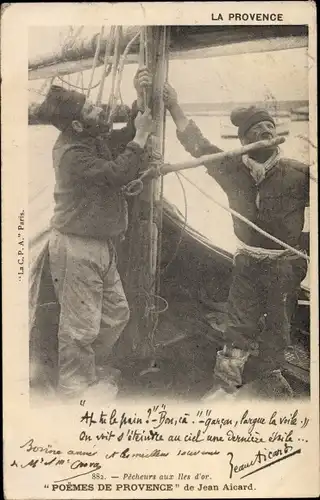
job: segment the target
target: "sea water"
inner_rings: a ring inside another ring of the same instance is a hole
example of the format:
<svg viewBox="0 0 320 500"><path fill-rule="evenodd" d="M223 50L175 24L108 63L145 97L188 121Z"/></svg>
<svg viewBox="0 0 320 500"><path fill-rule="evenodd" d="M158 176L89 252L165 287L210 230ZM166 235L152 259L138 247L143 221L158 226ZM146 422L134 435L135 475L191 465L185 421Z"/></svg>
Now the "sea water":
<svg viewBox="0 0 320 500"><path fill-rule="evenodd" d="M29 209L29 237L32 238L47 226L52 214L53 206L53 197L54 175L52 164L52 148L58 134L55 128L47 126L29 126L29 150L28 154L29 168L29 183L28 187ZM187 201L186 208L182 188L178 178L175 174L168 174L164 179L164 194L166 199L177 208L184 218L187 209L187 223L218 247L233 253L237 247L230 214L210 200L184 179L180 177L184 188ZM309 121L301 122L289 122L289 134L281 148L284 156L309 163L309 145L308 141ZM205 137L222 149L230 151L239 147L239 139L225 139L221 138L220 116L194 116L193 119L197 124ZM206 172L205 168L201 166L196 168L185 170L183 174L218 202L228 206L228 199L220 187ZM169 117L166 122L165 160L172 163L190 159L190 155L185 151L177 139L175 127L172 121Z"/></svg>

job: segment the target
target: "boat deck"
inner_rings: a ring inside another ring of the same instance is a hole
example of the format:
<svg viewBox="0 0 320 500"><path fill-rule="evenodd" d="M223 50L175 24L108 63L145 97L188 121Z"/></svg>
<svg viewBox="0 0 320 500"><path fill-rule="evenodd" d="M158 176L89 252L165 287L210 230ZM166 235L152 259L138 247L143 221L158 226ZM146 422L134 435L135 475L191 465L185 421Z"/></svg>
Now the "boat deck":
<svg viewBox="0 0 320 500"><path fill-rule="evenodd" d="M184 317L180 312L176 316L172 311L161 323L155 339L157 347L153 358L135 360L134 358L116 362L116 367L122 370L119 397L133 396L142 394L149 397L164 396L180 400L190 400L199 399L211 388L213 370L215 362L216 353L223 345L223 314L215 312L201 318L188 315ZM307 344L309 340L307 336L305 344L294 339L294 346L286 352L286 361L283 366L283 373L293 389L295 398L304 398L309 397L309 367L310 361ZM253 356L247 363L244 374L244 384L249 383L260 375L259 366Z"/></svg>

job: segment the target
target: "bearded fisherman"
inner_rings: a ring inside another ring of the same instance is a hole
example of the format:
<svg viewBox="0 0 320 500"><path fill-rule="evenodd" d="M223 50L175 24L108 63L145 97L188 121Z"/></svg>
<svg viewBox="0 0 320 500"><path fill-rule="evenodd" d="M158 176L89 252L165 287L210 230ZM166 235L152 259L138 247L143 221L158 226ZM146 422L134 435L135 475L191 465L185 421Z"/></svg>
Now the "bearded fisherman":
<svg viewBox="0 0 320 500"><path fill-rule="evenodd" d="M209 399L226 393L233 394L241 387L244 367L250 355L258 356L260 375L256 383L262 393L270 392L273 396L290 397L294 394L288 382L281 373L285 349L290 342L291 319L300 285L307 273L307 260L289 250L284 250L281 246L233 216L234 231L238 241L238 250L235 254L233 276L227 303L227 320L224 349L217 353L214 375L214 384ZM294 248L299 250L304 225L305 209L309 203L309 167L298 161L282 157L278 146L253 152L236 159L226 159L205 164L208 174L214 178L226 193L231 208L265 231ZM206 139L194 122L186 117L178 102L176 91L167 83L164 94L164 100L177 128L177 137L186 150L194 157L221 152L221 150ZM238 137L243 146L257 141L272 139L277 135L274 120L267 110L253 106L248 108L238 108L231 113L231 121L238 129ZM259 331L258 325L263 317L265 329Z"/></svg>
<svg viewBox="0 0 320 500"><path fill-rule="evenodd" d="M121 188L138 176L147 140L153 128L153 123L149 108L143 114L138 111L143 105L143 90L152 84L148 70L141 68L133 80L138 95L131 111L131 116L127 126L120 130L110 130L108 123L108 113L85 98L83 94L53 85L37 114L38 121L52 124L61 132L53 148L53 162L55 174L54 200L55 204L49 246L49 261L54 288L60 307L58 338L58 381L57 392L63 398L77 398L99 392L104 395L116 392L115 384L105 363L113 347L129 320L129 308L117 268L114 241L125 234L127 227L127 204Z"/></svg>

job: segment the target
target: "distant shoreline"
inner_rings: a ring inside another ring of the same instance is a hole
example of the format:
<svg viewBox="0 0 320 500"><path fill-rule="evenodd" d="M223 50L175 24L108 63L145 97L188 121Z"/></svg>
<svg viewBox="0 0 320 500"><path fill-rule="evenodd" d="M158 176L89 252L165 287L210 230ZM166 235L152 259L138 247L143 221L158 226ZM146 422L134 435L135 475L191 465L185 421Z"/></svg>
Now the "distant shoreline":
<svg viewBox="0 0 320 500"><path fill-rule="evenodd" d="M202 103L181 103L181 106L185 113L192 114L207 113L219 115L224 115L228 114L236 107L248 107L254 105L260 107L266 108L272 112L280 115L285 113L287 114L294 113L297 109L309 107L309 100L289 100L287 101L264 101L242 102L220 102L216 103L212 102Z"/></svg>
<svg viewBox="0 0 320 500"><path fill-rule="evenodd" d="M229 116L232 110L237 107L249 107L254 105L268 109L271 114L280 117L287 117L295 120L304 121L308 121L309 117L308 118L309 100L290 100L288 101L278 101L274 102L268 101L242 102L224 102L214 103L210 102L206 103L181 103L181 107L187 116ZM38 120L30 112L29 117L29 125L45 125L38 122Z"/></svg>

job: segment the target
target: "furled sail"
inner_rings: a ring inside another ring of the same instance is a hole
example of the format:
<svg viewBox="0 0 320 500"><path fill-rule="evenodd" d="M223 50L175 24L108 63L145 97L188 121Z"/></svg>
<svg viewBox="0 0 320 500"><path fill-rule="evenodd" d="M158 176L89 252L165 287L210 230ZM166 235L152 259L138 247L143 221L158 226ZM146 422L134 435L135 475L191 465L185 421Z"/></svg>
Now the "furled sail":
<svg viewBox="0 0 320 500"><path fill-rule="evenodd" d="M306 47L308 43L308 35L307 26L277 26L264 25L260 26L171 26L170 59L204 58L253 52L261 52ZM38 29L38 38L39 42L35 44L36 49L34 54L29 53L29 70L28 75L30 80L51 78L57 75L71 74L91 68L99 35L99 28L93 29L85 34L80 26L71 28L73 35L66 37L63 43L56 36L56 43L48 50L41 46L41 28L34 28L33 35L36 39ZM124 49L130 40L141 30L141 26L122 27L120 50ZM127 63L138 63L139 41L137 37L126 59ZM111 27L105 27L104 35L101 41L101 50L103 54L107 44L115 42L110 39ZM98 62L98 66L103 64L102 57ZM57 28L57 33L62 30Z"/></svg>

